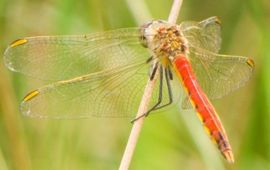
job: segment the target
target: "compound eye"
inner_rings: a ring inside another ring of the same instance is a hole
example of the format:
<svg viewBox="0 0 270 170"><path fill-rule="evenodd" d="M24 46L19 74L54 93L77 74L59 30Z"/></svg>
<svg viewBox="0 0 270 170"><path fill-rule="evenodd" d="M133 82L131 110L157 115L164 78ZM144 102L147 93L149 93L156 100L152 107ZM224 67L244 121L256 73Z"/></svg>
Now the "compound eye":
<svg viewBox="0 0 270 170"><path fill-rule="evenodd" d="M147 40L145 36L141 36L140 39L140 41L143 47L147 48L148 47Z"/></svg>

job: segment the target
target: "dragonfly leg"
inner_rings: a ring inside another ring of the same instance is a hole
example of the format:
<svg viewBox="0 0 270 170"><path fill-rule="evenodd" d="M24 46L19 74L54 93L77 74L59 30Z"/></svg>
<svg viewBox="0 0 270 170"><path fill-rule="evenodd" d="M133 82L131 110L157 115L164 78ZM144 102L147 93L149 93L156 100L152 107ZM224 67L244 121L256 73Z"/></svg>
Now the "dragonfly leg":
<svg viewBox="0 0 270 170"><path fill-rule="evenodd" d="M152 56L147 59L146 63L150 63L153 59L153 56Z"/></svg>
<svg viewBox="0 0 270 170"><path fill-rule="evenodd" d="M171 104L172 104L173 100L173 96L171 88L170 80L171 80L173 79L171 71L169 67L165 69L165 78L168 92L169 98L169 102L161 106L159 106L153 109L153 110L157 110L167 106Z"/></svg>
<svg viewBox="0 0 270 170"><path fill-rule="evenodd" d="M163 67L160 67L160 76L159 91L159 95L157 103L150 109L145 113L133 119L131 122L132 123L141 118L144 117L148 116L150 112L154 110L159 106L162 101L162 96L163 96L162 92L163 86ZM150 79L150 81L152 76L154 77L156 73L157 67L158 69L158 65L155 65L155 66L151 74Z"/></svg>
<svg viewBox="0 0 270 170"><path fill-rule="evenodd" d="M150 80L154 80L153 79L159 66L159 64L157 63L155 63L152 71L150 75Z"/></svg>
<svg viewBox="0 0 270 170"><path fill-rule="evenodd" d="M167 67L167 71L168 73L165 74L168 74L168 76L170 80L173 80L173 75L171 71L171 67ZM166 78L166 79L168 79ZM166 81L167 81L167 80Z"/></svg>

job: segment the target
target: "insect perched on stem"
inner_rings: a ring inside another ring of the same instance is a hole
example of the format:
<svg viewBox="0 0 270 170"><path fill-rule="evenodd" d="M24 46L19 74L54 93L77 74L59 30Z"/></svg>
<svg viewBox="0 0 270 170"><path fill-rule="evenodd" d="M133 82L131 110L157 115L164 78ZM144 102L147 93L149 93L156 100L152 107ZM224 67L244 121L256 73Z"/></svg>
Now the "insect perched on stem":
<svg viewBox="0 0 270 170"><path fill-rule="evenodd" d="M50 83L29 93L23 100L20 107L22 113L27 116L43 118L81 118L93 116L116 117L134 116L137 110L143 90L148 78L152 80L155 75L159 74L158 86L154 89L154 94L151 101L152 107L144 114L134 119L134 121L154 111L176 103L184 109L194 108L208 133L226 159L230 162L234 161L233 154L225 131L213 106L208 98L219 98L240 87L249 79L254 68L254 62L250 58L217 54L221 46L220 29L220 22L215 16L199 22L189 21L176 25L160 20L156 20L145 24L139 28L127 28L87 35L69 36L49 36L29 37L16 40L5 50L4 60L7 67L13 71L19 72L38 79L49 81ZM184 93L171 89L175 86L182 87ZM179 104L179 95L182 99Z"/></svg>

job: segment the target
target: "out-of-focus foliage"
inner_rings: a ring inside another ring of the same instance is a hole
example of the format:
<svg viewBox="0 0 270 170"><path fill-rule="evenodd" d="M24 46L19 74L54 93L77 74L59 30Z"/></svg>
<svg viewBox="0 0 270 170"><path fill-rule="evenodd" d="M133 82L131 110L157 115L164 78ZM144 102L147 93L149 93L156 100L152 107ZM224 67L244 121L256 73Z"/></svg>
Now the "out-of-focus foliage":
<svg viewBox="0 0 270 170"><path fill-rule="evenodd" d="M217 1L205 0L186 0L183 4L180 16L178 21L187 20L201 20L211 16L219 16L222 22L222 53L250 56L255 60L256 68L253 76L246 86L220 100L214 102L226 129L231 142L236 159L235 164L230 165L224 160L203 131L195 115L191 113L179 113L175 110L170 110L166 112L150 116L147 118L134 155L130 169L136 170L163 169L181 169L185 170L204 169L266 170L270 168L270 38L270 2L266 0L221 0ZM1 60L0 68L0 169L40 170L77 169L117 169L122 156L131 126L128 119L99 119L95 118L82 120L42 120L23 117L18 111L18 105L24 94L38 85L32 81L27 80L24 76L7 71ZM132 13L132 8L141 1L129 1L129 6L125 0L83 0L79 1L71 0L47 0L43 1L21 0L16 1L0 0L0 50L2 55L9 42L24 36L75 34L82 34L123 27L132 27L137 26L134 15L149 13L153 18L167 19L172 1L160 0L153 1L149 0L145 1L146 11Z"/></svg>

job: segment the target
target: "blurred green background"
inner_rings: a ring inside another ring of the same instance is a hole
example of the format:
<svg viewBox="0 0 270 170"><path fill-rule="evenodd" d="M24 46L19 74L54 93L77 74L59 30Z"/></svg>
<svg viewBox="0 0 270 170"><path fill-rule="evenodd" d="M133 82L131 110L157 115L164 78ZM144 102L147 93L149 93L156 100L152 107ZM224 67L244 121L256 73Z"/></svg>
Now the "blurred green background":
<svg viewBox="0 0 270 170"><path fill-rule="evenodd" d="M199 21L211 16L219 16L222 21L222 35L223 41L221 53L242 55L252 57L255 61L256 66L254 74L246 86L221 99L214 102L227 132L235 155L235 164L231 165L226 162L205 134L195 114L170 112L153 115L146 119L130 168L132 170L168 169L172 170L176 169L191 170L197 169L204 170L221 170L225 169L244 170L265 170L270 169L270 0L184 0L178 22L185 20L192 20ZM63 120L43 120L24 117L18 112L18 105L22 98L31 88L31 82L26 81L21 75L8 71L1 60L0 67L0 169L31 170L51 170L118 169L131 126L128 119L103 119ZM151 1L133 0L83 0L79 1L71 0L0 0L0 49L1 55L9 43L16 39L26 36L49 35L82 34L124 27L133 27L153 18L158 19L167 19L172 1L162 0Z"/></svg>

